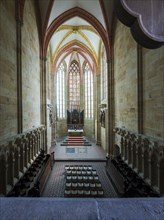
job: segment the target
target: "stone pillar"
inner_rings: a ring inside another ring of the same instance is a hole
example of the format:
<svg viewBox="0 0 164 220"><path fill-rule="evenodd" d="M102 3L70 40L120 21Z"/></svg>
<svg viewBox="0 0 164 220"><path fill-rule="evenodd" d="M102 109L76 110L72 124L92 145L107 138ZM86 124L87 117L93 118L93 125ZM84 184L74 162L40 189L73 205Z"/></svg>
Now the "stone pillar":
<svg viewBox="0 0 164 220"><path fill-rule="evenodd" d="M40 88L41 94L41 124L45 125L47 128L47 103L46 96L47 98L46 91L46 61L47 59L42 57L40 61L41 63L41 74L40 78L41 84ZM45 129L43 137L42 145L41 148L43 148L47 154L47 133L46 129Z"/></svg>
<svg viewBox="0 0 164 220"><path fill-rule="evenodd" d="M96 103L97 119L97 130L96 139L96 143L97 145L101 145L101 134L100 119L100 110L99 106L100 102L100 85L101 87L100 82L100 74L97 74L96 77L96 89L97 87L96 92L96 96L97 98Z"/></svg>
<svg viewBox="0 0 164 220"><path fill-rule="evenodd" d="M53 123L51 129L52 127L51 133L51 137L52 143L56 143L56 107L55 103L56 93L55 87L56 89L55 82L55 74L57 73L51 73L51 101L53 108ZM67 110L67 106L65 102L65 104ZM67 113L66 111L66 115L67 117Z"/></svg>
<svg viewBox="0 0 164 220"><path fill-rule="evenodd" d="M80 94L80 111L84 110L85 104L85 95L84 90L85 92L84 85L84 75L82 71L81 75L81 79Z"/></svg>
<svg viewBox="0 0 164 220"><path fill-rule="evenodd" d="M137 80L138 89L137 87L138 93L138 97L137 95L138 99L138 132L139 134L143 134L143 79L142 62L142 47L139 45L137 45L137 78L138 82Z"/></svg>
<svg viewBox="0 0 164 220"><path fill-rule="evenodd" d="M112 57L111 59L107 61L107 70L108 82L108 125L109 123L108 130L108 142L109 140L108 147L108 153L110 156L112 158L114 154L114 122L114 60Z"/></svg>
<svg viewBox="0 0 164 220"><path fill-rule="evenodd" d="M22 20L18 15L16 18L16 34L17 52L17 85L17 107L18 127L18 133L22 133L23 131L23 115L22 92L22 23L23 25Z"/></svg>

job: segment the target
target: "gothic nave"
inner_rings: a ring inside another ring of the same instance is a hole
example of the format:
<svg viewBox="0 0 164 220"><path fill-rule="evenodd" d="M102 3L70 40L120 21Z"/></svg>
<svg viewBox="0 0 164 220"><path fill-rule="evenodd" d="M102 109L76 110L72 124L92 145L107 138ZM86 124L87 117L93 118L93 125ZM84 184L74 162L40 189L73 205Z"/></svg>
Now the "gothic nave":
<svg viewBox="0 0 164 220"><path fill-rule="evenodd" d="M158 0L23 0L0 0L0 217L5 220L14 219L32 220L53 219L69 220L124 219L133 220L164 219L164 84L164 0Z"/></svg>

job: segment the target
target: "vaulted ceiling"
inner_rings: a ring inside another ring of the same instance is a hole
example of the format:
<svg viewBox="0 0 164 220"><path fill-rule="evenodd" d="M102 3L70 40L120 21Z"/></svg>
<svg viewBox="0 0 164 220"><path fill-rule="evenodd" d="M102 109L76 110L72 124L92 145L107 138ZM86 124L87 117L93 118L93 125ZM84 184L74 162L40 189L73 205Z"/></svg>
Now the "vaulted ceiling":
<svg viewBox="0 0 164 220"><path fill-rule="evenodd" d="M89 62L93 69L94 65L96 65L97 67L98 63L99 49L102 41L98 33L89 23L82 19L78 17L74 17L61 25L54 33L50 41L50 47L52 55L52 61L57 68L64 59L67 65L71 62L72 58L76 58L82 66L84 60L88 62Z"/></svg>
<svg viewBox="0 0 164 220"><path fill-rule="evenodd" d="M53 70L57 69L62 61L66 61L67 67L73 59L77 60L82 67L84 61L88 62L91 68L95 71L98 66L100 47L102 43L101 37L97 31L89 22L82 18L78 16L73 16L73 17L62 23L54 32L50 40L49 47L52 62L54 67ZM85 10L83 11L89 13L99 21L102 27L106 32L106 27L105 23L104 18L99 0L90 0L86 1L76 0L55 0L49 17L48 24L48 28L51 26L53 22L66 12L74 8L79 8Z"/></svg>
<svg viewBox="0 0 164 220"><path fill-rule="evenodd" d="M104 43L105 48L108 56L110 53L110 41L113 35L112 31L114 19L116 15L122 23L131 28L132 35L137 42L142 45L149 48L156 48L164 44L163 28L164 14L163 12L164 6L164 1L151 0L151 4L149 4L147 0L105 0L39 0L38 4L41 20L40 24L42 31L45 48L45 51L50 50L51 57L54 67L57 68L62 60L65 60L67 64L74 58L82 63L86 59L92 67L98 65L100 46Z"/></svg>

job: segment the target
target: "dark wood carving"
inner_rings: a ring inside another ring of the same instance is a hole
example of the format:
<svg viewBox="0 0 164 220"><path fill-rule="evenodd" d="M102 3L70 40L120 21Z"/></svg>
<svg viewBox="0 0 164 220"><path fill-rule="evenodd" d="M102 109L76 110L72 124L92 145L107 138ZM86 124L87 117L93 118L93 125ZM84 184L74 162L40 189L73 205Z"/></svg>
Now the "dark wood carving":
<svg viewBox="0 0 164 220"><path fill-rule="evenodd" d="M160 47L164 44L164 1L160 0L149 0L151 1L145 0L115 0L115 8L117 16L120 21L131 29L131 32L135 40L142 46L150 49L154 49Z"/></svg>
<svg viewBox="0 0 164 220"><path fill-rule="evenodd" d="M72 111L67 110L67 124L74 125L72 124L80 125L84 125L84 111L83 109L80 113L78 110L75 109Z"/></svg>
<svg viewBox="0 0 164 220"><path fill-rule="evenodd" d="M106 111L102 110L100 112L100 121L101 127L104 127L105 129L105 112Z"/></svg>

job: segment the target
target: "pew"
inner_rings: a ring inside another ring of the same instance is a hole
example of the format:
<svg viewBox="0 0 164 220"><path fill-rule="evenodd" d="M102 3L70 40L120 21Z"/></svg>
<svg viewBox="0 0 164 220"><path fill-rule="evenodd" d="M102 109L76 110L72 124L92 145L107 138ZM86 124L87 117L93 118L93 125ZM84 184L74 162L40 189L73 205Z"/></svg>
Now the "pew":
<svg viewBox="0 0 164 220"><path fill-rule="evenodd" d="M45 155L44 152L45 151L41 151L37 158L34 161L28 169L24 174L19 180L16 184L6 196L9 197L17 197L19 196L24 197L28 196L35 197L39 197L41 194L44 188L46 182L49 176L50 172L52 168L51 162L51 158L49 154Z"/></svg>

